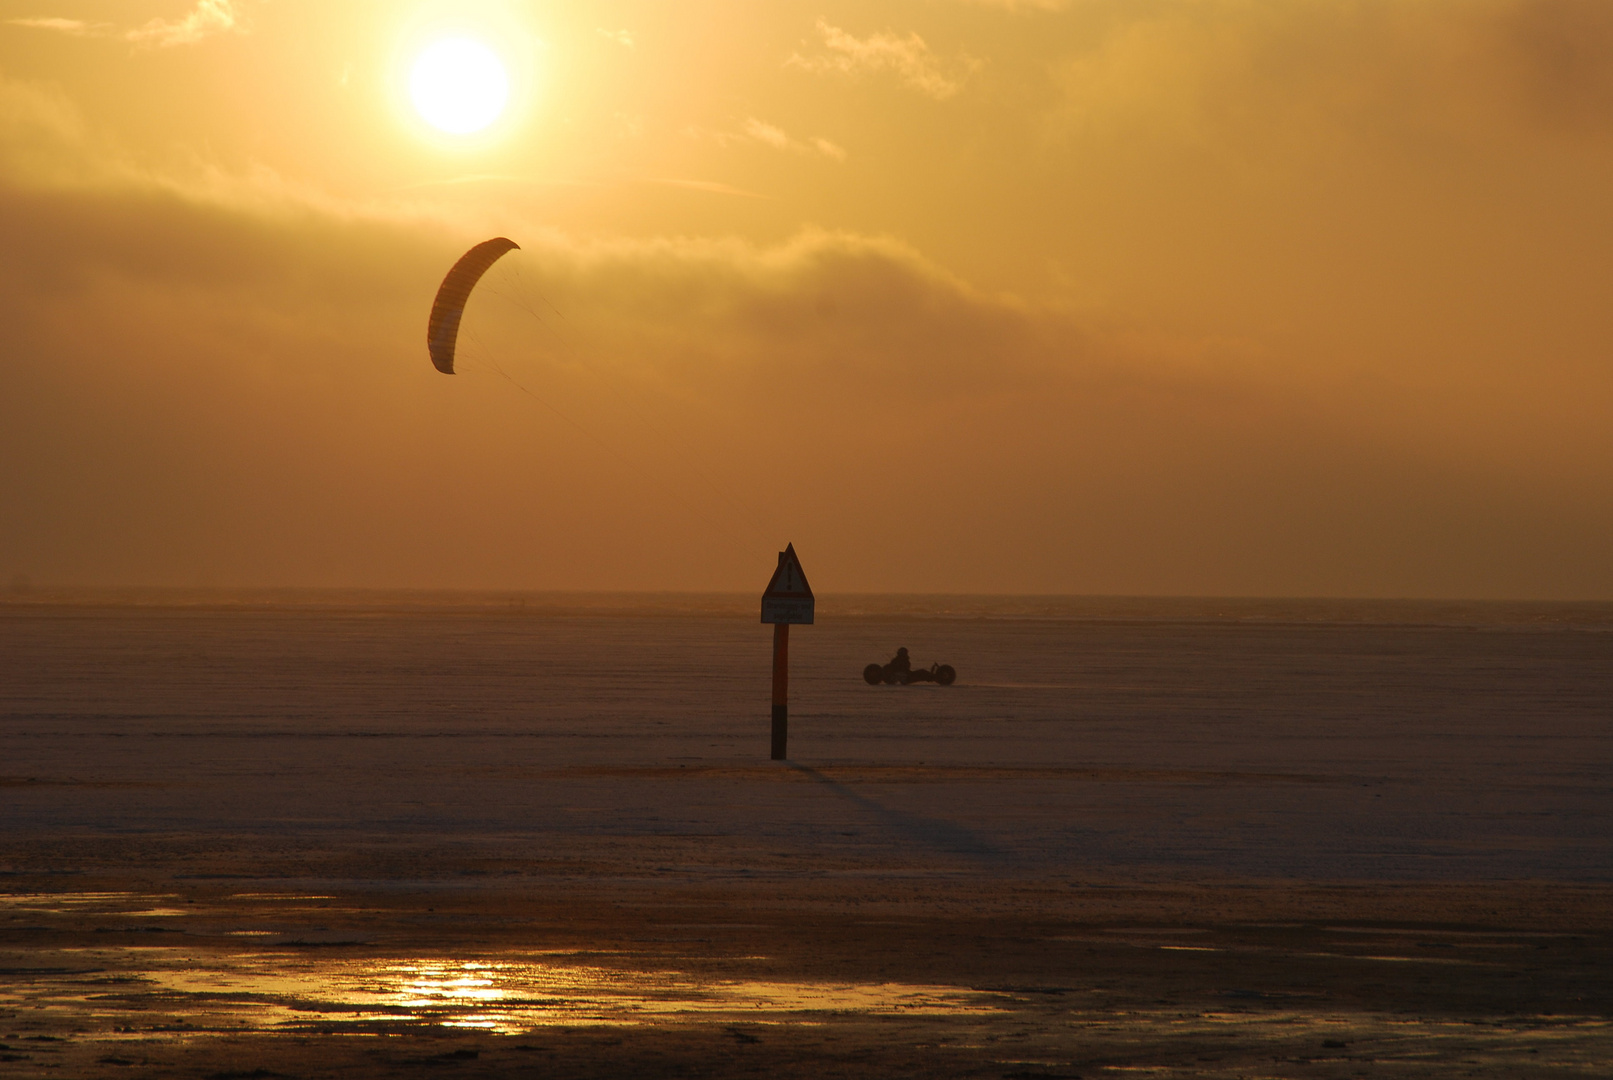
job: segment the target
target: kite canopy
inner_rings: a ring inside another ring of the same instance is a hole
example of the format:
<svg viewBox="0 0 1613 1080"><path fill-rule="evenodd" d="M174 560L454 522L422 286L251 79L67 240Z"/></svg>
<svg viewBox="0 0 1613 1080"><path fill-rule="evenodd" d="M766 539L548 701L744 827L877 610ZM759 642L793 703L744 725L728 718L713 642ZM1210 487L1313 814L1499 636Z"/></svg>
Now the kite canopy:
<svg viewBox="0 0 1613 1080"><path fill-rule="evenodd" d="M472 290L488 269L508 251L518 249L519 245L506 238L500 237L485 241L473 247L456 262L441 284L431 311L428 327L427 344L434 367L446 374L453 374L458 330L465 305Z"/></svg>

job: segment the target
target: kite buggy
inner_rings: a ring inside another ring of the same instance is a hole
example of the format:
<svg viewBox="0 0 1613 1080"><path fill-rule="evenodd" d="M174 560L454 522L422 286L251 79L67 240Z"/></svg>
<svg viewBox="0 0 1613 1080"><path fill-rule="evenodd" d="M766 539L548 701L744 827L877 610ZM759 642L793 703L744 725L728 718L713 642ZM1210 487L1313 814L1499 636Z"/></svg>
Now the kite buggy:
<svg viewBox="0 0 1613 1080"><path fill-rule="evenodd" d="M934 682L944 686L952 685L957 675L952 665L934 663L928 668L912 668L907 649L903 647L899 649L895 657L887 664L872 663L866 666L863 672L864 679L869 685L890 684L908 685L918 682Z"/></svg>

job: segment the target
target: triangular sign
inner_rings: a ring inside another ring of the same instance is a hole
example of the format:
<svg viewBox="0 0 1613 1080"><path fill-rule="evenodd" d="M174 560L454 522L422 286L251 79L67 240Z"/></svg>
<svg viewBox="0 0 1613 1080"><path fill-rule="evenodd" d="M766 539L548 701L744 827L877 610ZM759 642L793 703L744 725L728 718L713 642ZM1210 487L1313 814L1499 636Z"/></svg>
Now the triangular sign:
<svg viewBox="0 0 1613 1080"><path fill-rule="evenodd" d="M785 551L780 553L777 567L764 593L763 598L813 599L813 594L792 544L788 544Z"/></svg>

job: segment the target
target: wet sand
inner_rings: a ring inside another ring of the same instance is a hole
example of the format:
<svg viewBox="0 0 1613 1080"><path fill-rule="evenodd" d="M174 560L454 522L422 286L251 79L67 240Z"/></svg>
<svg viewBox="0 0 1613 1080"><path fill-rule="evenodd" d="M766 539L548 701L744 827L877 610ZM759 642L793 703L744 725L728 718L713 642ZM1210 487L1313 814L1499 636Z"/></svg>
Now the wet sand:
<svg viewBox="0 0 1613 1080"><path fill-rule="evenodd" d="M1157 608L1128 613L847 610L795 635L791 763L765 758L767 632L718 598L604 611L540 603L219 605L12 604L1 608L0 1056L6 1075L1101 1076L1607 1075L1613 1068L1613 791L1613 637L1598 610L1277 613ZM866 688L856 672L900 644L960 667L958 687Z"/></svg>

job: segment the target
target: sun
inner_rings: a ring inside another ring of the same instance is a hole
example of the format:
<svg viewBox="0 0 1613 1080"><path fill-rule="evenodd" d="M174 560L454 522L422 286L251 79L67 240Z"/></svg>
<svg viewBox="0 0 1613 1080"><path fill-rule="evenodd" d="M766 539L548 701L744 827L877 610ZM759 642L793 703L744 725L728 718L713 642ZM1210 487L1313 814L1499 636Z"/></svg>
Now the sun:
<svg viewBox="0 0 1613 1080"><path fill-rule="evenodd" d="M409 79L410 97L421 119L440 131L455 135L468 135L484 130L496 121L504 111L510 96L510 81L503 63L493 50L481 42L469 37L450 37L437 40L423 49L414 62Z"/></svg>

